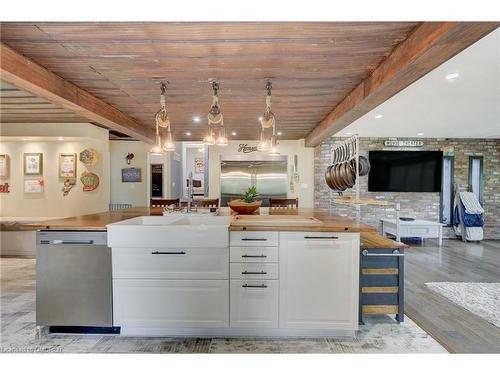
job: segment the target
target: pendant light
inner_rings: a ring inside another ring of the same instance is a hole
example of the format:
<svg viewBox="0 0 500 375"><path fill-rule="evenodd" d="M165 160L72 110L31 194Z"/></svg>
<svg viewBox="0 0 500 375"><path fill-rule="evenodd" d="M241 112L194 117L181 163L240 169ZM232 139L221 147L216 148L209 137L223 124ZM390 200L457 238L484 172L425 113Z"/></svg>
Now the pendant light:
<svg viewBox="0 0 500 375"><path fill-rule="evenodd" d="M275 124L275 116L271 109L272 84L269 80L266 84L267 95L266 98L266 109L261 119L260 140L257 148L260 151L267 151L271 154L275 155L279 154L279 150ZM268 138L266 135L267 129L271 128L272 130L271 136Z"/></svg>
<svg viewBox="0 0 500 375"><path fill-rule="evenodd" d="M165 152L170 152L175 151L175 144L172 138L170 122L167 112L166 105L166 92L167 88L165 83L162 82L160 86L161 91L160 100L161 107L155 116L156 133L155 140L155 146L151 149L151 153L157 154L161 154ZM164 144L162 145L161 137L160 132L160 128L166 128L166 136Z"/></svg>
<svg viewBox="0 0 500 375"><path fill-rule="evenodd" d="M208 129L207 134L204 138L203 142L207 145L212 145L225 146L228 144L228 140L226 136L226 131L224 125L223 116L220 108L218 95L219 87L219 83L216 81L212 81L213 97L213 101L207 117L208 123Z"/></svg>

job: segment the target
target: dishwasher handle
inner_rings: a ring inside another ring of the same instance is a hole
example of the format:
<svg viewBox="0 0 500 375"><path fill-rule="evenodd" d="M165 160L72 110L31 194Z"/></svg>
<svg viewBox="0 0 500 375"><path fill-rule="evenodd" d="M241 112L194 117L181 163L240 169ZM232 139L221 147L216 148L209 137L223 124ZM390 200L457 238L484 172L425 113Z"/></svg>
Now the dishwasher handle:
<svg viewBox="0 0 500 375"><path fill-rule="evenodd" d="M94 244L94 240L42 240L41 239L40 244L62 245L90 245Z"/></svg>

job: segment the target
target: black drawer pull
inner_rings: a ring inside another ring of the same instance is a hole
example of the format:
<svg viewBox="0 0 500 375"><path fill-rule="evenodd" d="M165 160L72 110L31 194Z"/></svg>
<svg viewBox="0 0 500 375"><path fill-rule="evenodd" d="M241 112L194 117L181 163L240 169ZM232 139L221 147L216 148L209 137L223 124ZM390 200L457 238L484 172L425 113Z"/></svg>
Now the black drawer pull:
<svg viewBox="0 0 500 375"><path fill-rule="evenodd" d="M265 271L259 271L255 272L249 271L243 271L242 274L245 275L265 275L268 273Z"/></svg>
<svg viewBox="0 0 500 375"><path fill-rule="evenodd" d="M338 237L334 236L304 236L304 239L338 239Z"/></svg>
<svg viewBox="0 0 500 375"><path fill-rule="evenodd" d="M242 238L242 241L267 241L267 239L265 238Z"/></svg>
<svg viewBox="0 0 500 375"><path fill-rule="evenodd" d="M183 255L187 253L183 251L163 252L165 251L163 251L153 251L152 254L155 255Z"/></svg>
<svg viewBox="0 0 500 375"><path fill-rule="evenodd" d="M267 256L262 254L263 255L249 255L245 254L240 257L245 258L267 258Z"/></svg>
<svg viewBox="0 0 500 375"><path fill-rule="evenodd" d="M394 250L393 253L369 253L368 250L363 250L362 253L363 256L380 257L404 257L404 254L399 252L399 250Z"/></svg>
<svg viewBox="0 0 500 375"><path fill-rule="evenodd" d="M259 285L251 285L245 284L241 286L244 288L267 288L267 285L263 284Z"/></svg>

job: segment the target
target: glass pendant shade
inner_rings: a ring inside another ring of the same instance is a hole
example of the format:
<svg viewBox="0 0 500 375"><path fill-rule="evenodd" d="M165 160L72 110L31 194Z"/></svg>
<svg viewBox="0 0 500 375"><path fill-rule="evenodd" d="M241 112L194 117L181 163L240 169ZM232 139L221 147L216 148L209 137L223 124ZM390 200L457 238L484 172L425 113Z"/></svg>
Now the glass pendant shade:
<svg viewBox="0 0 500 375"><path fill-rule="evenodd" d="M155 144L155 146L151 148L150 152L154 154L162 154L164 150L163 149L161 145L161 139L158 135Z"/></svg>
<svg viewBox="0 0 500 375"><path fill-rule="evenodd" d="M208 134L204 137L203 142L206 145L215 145L215 138L214 136L212 127L209 124Z"/></svg>
<svg viewBox="0 0 500 375"><path fill-rule="evenodd" d="M272 134L270 144L269 154L274 155L279 155L279 148L277 138L277 136Z"/></svg>
<svg viewBox="0 0 500 375"><path fill-rule="evenodd" d="M156 154L161 154L163 153L163 149L161 143L161 136L160 136L158 124L156 124L156 128L155 145L150 151L151 153Z"/></svg>
<svg viewBox="0 0 500 375"><path fill-rule="evenodd" d="M227 140L225 129L223 125L222 125L219 130L219 135L216 141L216 145L221 146L227 146L228 144L228 138Z"/></svg>
<svg viewBox="0 0 500 375"><path fill-rule="evenodd" d="M269 148L269 140L267 140L264 129L261 128L260 135L260 140L257 146L258 151L267 151Z"/></svg>
<svg viewBox="0 0 500 375"><path fill-rule="evenodd" d="M172 139L172 135L170 129L171 128L168 128L164 145L163 144L163 149L168 152L172 152L176 150L175 145Z"/></svg>

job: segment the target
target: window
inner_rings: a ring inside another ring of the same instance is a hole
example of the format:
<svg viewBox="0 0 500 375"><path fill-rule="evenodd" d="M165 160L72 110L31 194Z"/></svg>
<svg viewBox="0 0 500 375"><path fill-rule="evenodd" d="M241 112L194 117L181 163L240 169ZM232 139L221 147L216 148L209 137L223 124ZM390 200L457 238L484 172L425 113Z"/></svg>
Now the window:
<svg viewBox="0 0 500 375"><path fill-rule="evenodd" d="M469 156L469 176L468 181L469 187L474 193L482 206L483 202L483 156Z"/></svg>
<svg viewBox="0 0 500 375"><path fill-rule="evenodd" d="M453 200L453 186L454 164L454 156L443 156L443 163L442 186L440 200L440 206L441 210L440 215L440 219L442 223L448 226L452 226Z"/></svg>

